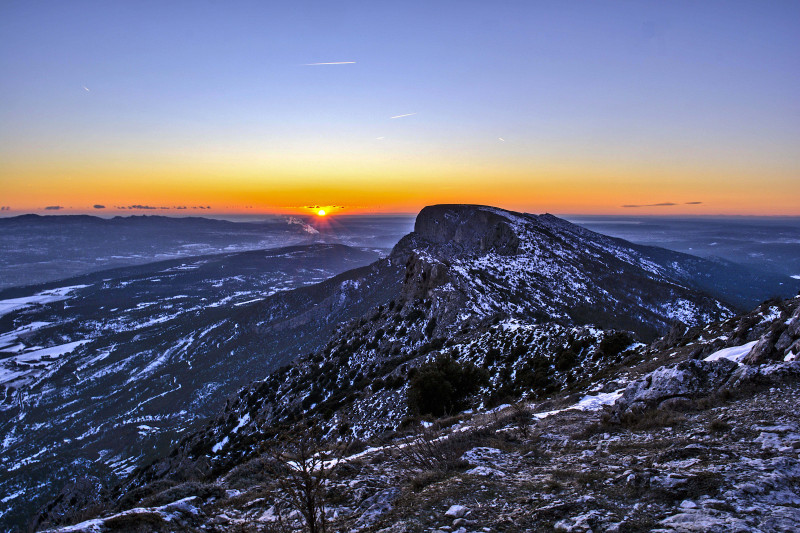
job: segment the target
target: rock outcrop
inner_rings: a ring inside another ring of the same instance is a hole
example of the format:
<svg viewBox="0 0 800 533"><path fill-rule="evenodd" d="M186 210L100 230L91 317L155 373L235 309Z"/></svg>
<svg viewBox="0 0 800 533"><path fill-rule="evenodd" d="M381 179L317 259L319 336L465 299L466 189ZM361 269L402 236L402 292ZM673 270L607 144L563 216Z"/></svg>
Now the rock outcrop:
<svg viewBox="0 0 800 533"><path fill-rule="evenodd" d="M643 378L628 385L618 403L620 408L634 411L661 407L667 402L674 402L677 398L689 400L710 394L722 387L730 378L738 366L735 362L724 359L716 361L688 360L674 366L657 369Z"/></svg>
<svg viewBox="0 0 800 533"><path fill-rule="evenodd" d="M780 302L766 302L753 312L736 320L735 335L722 335L716 339L710 340L702 347L695 348L691 353L697 356L706 355L705 359L687 359L676 364L664 366L629 384L613 409L615 417L627 411L638 412L649 409L663 409L675 407L698 399L727 391L733 393L748 387L774 384L800 379L800 360L798 356L800 345L800 297ZM727 339L731 342L742 342L749 339L749 344L726 346L722 339ZM712 353L708 354L708 347L716 347ZM661 345L663 340L653 345Z"/></svg>
<svg viewBox="0 0 800 533"><path fill-rule="evenodd" d="M513 219L523 220L534 217L483 206L477 206L453 204L445 204L424 207L417 217L415 223L415 233L430 242L458 249L463 252L485 253L491 251L504 255L516 254L519 250L520 238L513 226Z"/></svg>
<svg viewBox="0 0 800 533"><path fill-rule="evenodd" d="M800 306L797 306L789 319L774 321L768 331L763 334L743 362L750 364L759 364L772 361L787 361L796 360L800 351ZM779 318L783 318L784 311Z"/></svg>

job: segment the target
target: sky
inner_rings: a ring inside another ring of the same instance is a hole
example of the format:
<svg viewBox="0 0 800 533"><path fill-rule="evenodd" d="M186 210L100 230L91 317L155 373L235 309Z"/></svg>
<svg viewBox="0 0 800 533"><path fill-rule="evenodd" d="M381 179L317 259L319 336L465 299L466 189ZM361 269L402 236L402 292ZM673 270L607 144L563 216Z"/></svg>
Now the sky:
<svg viewBox="0 0 800 533"><path fill-rule="evenodd" d="M477 203L536 213L800 215L800 1L703 2L455 1L395 2L3 1L0 5L0 216L27 212L96 213L138 212L288 213L324 206L329 213L411 213L433 203Z"/></svg>

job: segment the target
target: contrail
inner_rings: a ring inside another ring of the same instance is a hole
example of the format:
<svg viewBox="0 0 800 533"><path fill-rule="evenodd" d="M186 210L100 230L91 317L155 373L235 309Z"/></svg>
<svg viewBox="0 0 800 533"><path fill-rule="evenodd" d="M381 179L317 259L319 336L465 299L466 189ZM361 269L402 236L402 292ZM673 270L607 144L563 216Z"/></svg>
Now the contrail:
<svg viewBox="0 0 800 533"><path fill-rule="evenodd" d="M357 62L353 61L344 61L342 62L323 62L304 64L304 66L310 66L329 65L337 65L350 64L354 64Z"/></svg>
<svg viewBox="0 0 800 533"><path fill-rule="evenodd" d="M403 114L395 116L390 117L391 119L395 119L410 116L418 114L415 112L413 113Z"/></svg>

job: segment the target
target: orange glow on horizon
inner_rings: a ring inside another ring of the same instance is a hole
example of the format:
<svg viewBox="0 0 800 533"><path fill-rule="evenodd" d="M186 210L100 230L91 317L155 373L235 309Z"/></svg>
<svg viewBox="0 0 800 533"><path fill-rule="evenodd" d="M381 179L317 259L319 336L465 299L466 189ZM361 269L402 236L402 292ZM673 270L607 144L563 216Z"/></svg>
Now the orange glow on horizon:
<svg viewBox="0 0 800 533"><path fill-rule="evenodd" d="M195 162L154 160L145 165L143 157L118 161L6 159L0 166L0 185L3 191L2 206L9 206L1 215L35 212L54 214L58 213L196 215L310 214L320 216L379 213L417 213L423 206L440 203L465 203L490 205L529 213L635 215L800 215L795 176L789 169L777 167L772 169L650 166L641 161L623 168L605 161L581 161L569 164L560 161L517 158L496 164L482 158L459 161L431 156L409 161L379 160L366 156L360 161L354 156L346 160L308 166L296 161L233 163L228 159ZM325 198L326 205L303 205L310 199ZM752 179L757 173L763 186L752 187ZM62 209L48 211L48 205Z"/></svg>

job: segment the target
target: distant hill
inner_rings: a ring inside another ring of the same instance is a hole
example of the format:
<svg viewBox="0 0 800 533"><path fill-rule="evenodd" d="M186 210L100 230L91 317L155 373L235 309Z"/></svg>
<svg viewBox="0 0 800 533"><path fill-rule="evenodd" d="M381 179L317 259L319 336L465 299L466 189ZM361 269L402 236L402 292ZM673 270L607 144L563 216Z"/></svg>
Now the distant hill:
<svg viewBox="0 0 800 533"><path fill-rule="evenodd" d="M321 221L313 217L289 216L269 216L260 221L241 222L198 217L171 217L156 215L138 215L108 218L85 215L22 215L0 219L0 289L38 284L111 268L142 264L173 258L324 242L384 249L388 251L408 230L411 218L386 216L340 217Z"/></svg>

